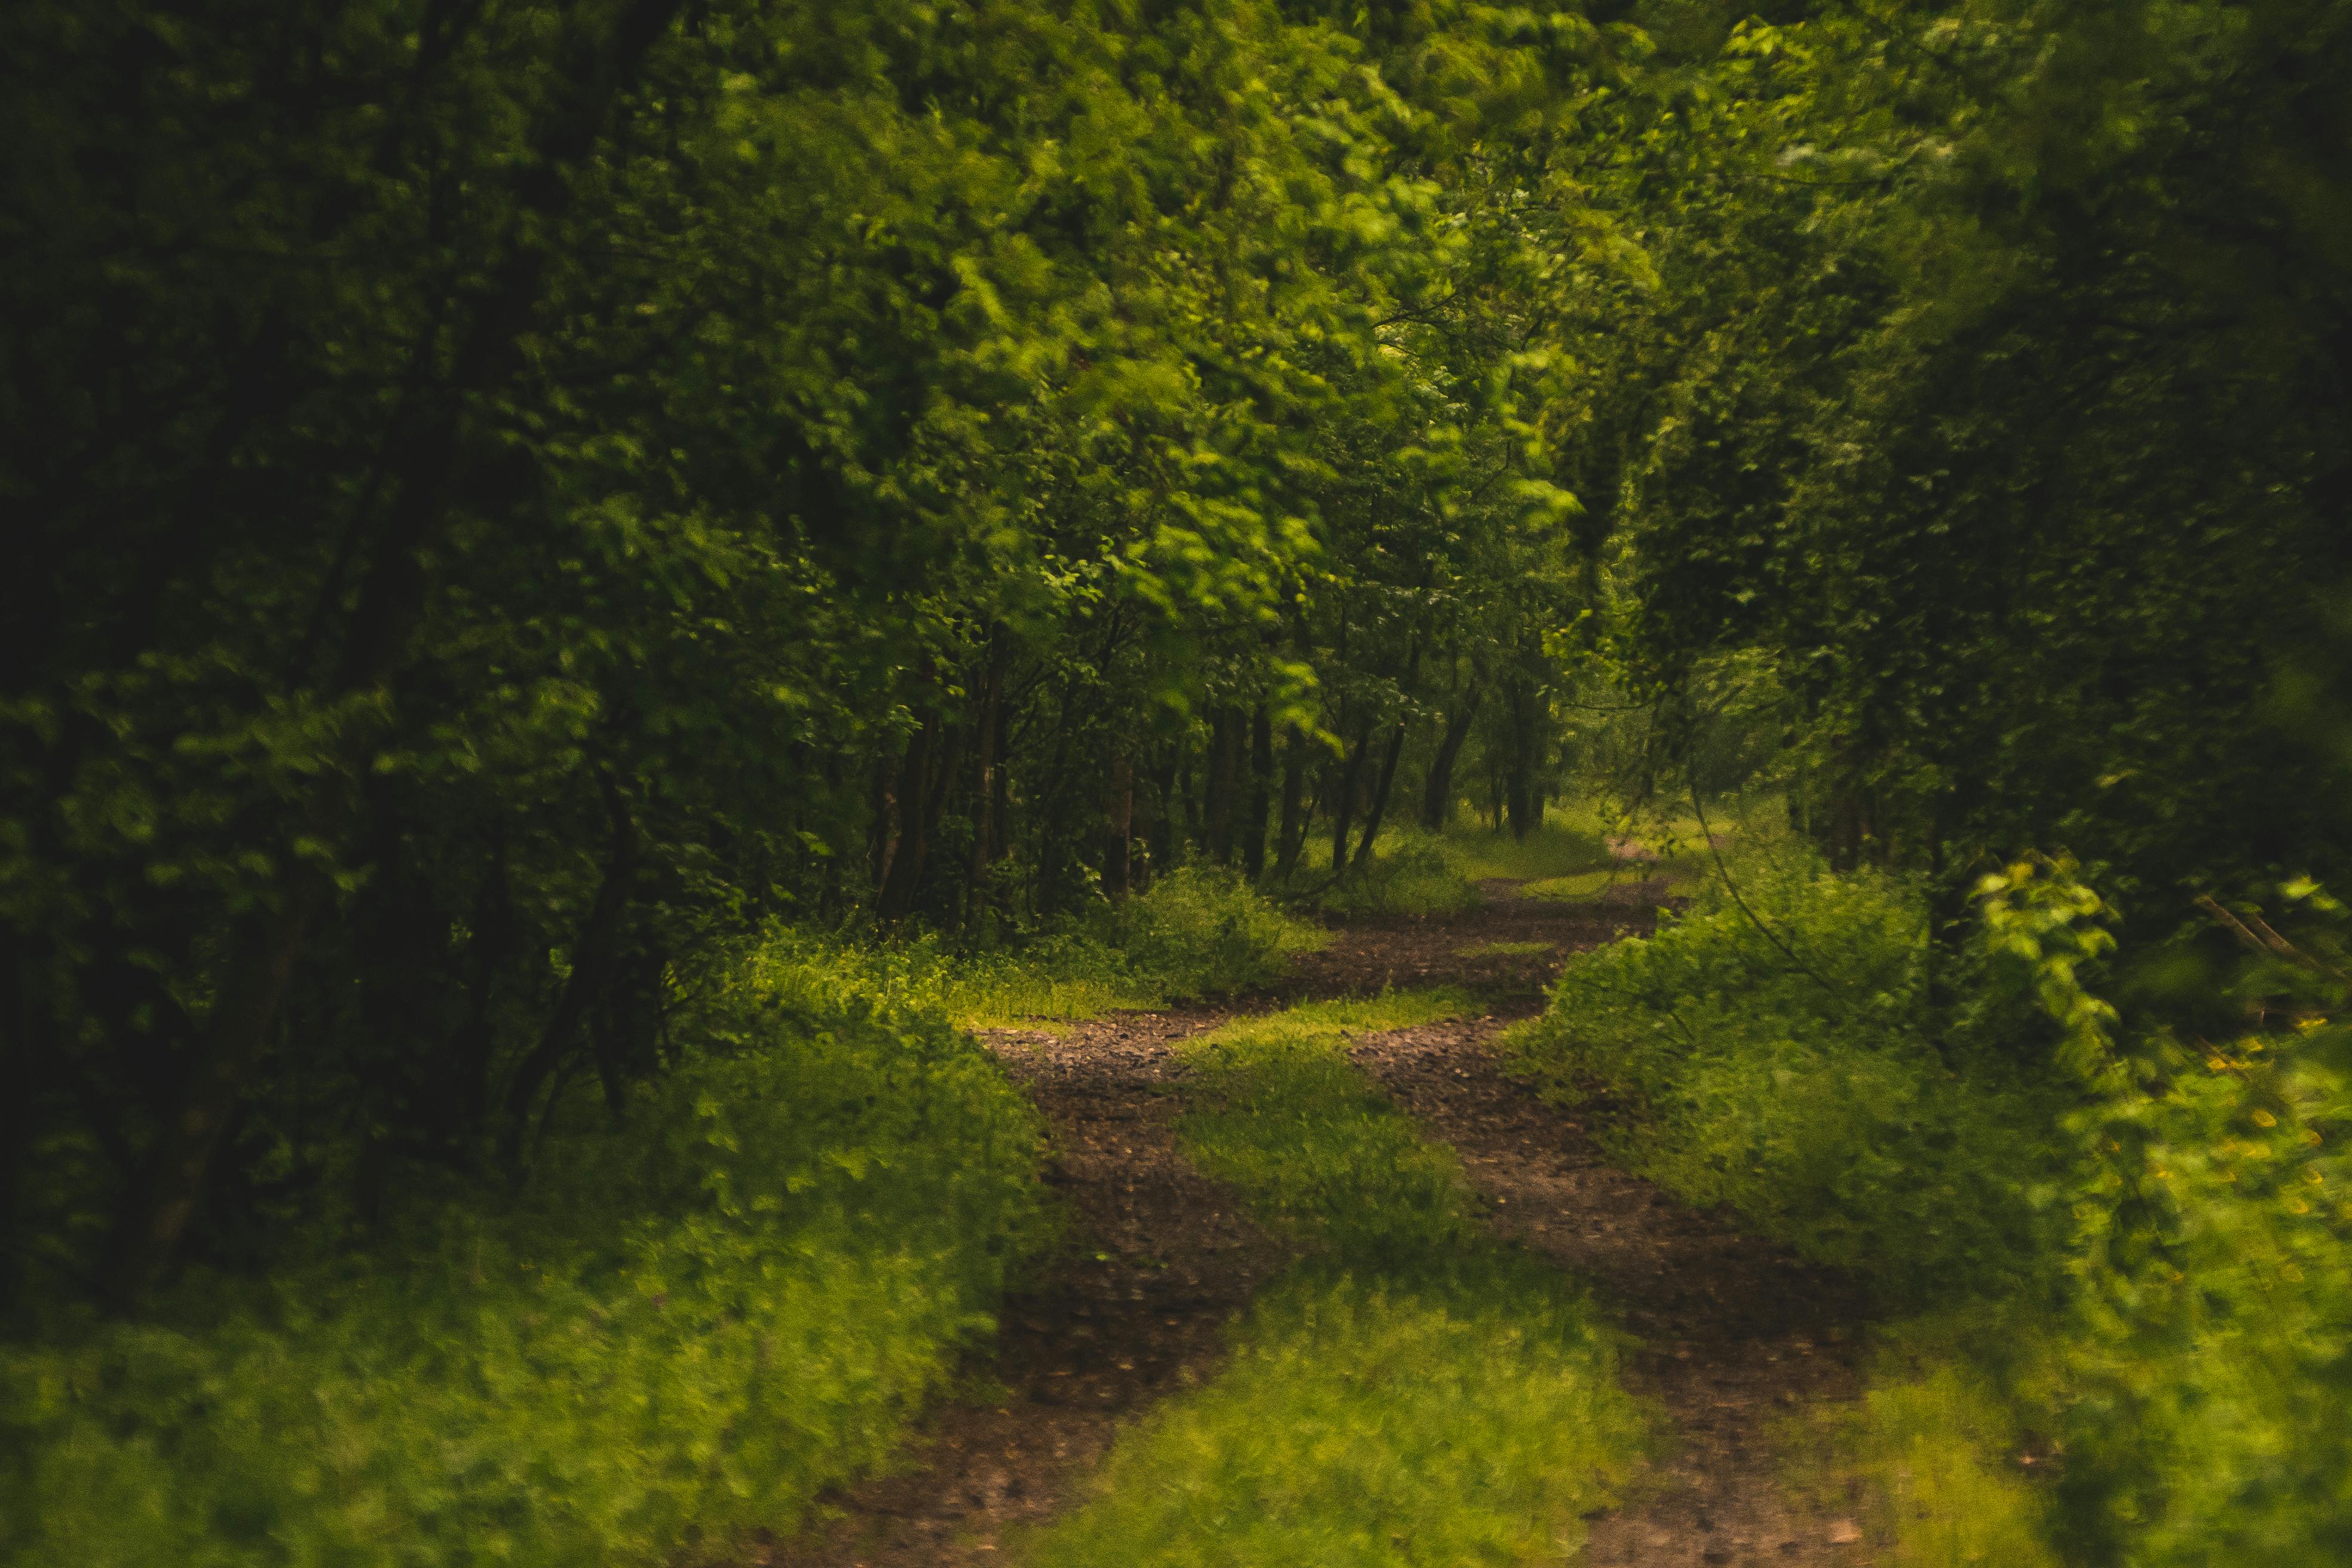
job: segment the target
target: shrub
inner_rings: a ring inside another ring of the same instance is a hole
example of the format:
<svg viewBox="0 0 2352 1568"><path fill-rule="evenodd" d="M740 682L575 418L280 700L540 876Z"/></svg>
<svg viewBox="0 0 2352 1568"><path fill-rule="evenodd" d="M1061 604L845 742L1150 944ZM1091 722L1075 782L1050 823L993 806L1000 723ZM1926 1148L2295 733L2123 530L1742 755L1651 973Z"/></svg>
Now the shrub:
<svg viewBox="0 0 2352 1568"><path fill-rule="evenodd" d="M2030 1453L2010 1402L1982 1378L1948 1361L1916 1368L1889 1354L1858 1405L1818 1413L1814 1451L1800 1460L1799 1484L1828 1506L1857 1514L1870 1545L1885 1550L1900 1568L2059 1568L2060 1559L2051 1547L2050 1499L2027 1460L2046 1466L2048 1456Z"/></svg>
<svg viewBox="0 0 2352 1568"><path fill-rule="evenodd" d="M2242 1563L2340 1563L2352 1555L2352 1034L2341 1028L2165 1053L2161 1077L2098 1119L2100 1161L2074 1195L2077 1226L2069 1311L2014 1379L2031 1420L2059 1431L2090 1462L2069 1468L2065 1493L2071 1553L2176 1568Z"/></svg>
<svg viewBox="0 0 2352 1568"><path fill-rule="evenodd" d="M1236 873L1208 864L1183 865L1156 880L1148 891L1113 911L1111 930L1135 975L1168 996L1226 994L1264 984L1279 976L1286 955L1318 943L1321 933L1286 916Z"/></svg>
<svg viewBox="0 0 2352 1568"><path fill-rule="evenodd" d="M819 1490L874 1465L991 1310L1009 1274L1046 1238L1033 1184L1041 1136L1032 1112L981 1053L935 1016L855 1009L813 1019L802 997L763 987L752 980L704 1001L692 1023L691 1059L634 1103L626 1131L559 1126L521 1195L419 1209L384 1243L289 1267L265 1283L193 1279L152 1325L91 1325L0 1352L0 1561L83 1568L246 1568L268 1564L654 1564L724 1548L752 1527L790 1530Z"/></svg>
<svg viewBox="0 0 2352 1568"><path fill-rule="evenodd" d="M1015 946L979 950L955 946L932 932L892 941L855 941L779 927L760 952L763 981L776 992L820 1013L864 1005L943 1015L957 1026L977 1030L1028 1020L1091 1017L1116 1007L1153 1005L1163 1000L1162 990L1100 931L1075 928L1035 933Z"/></svg>
<svg viewBox="0 0 2352 1568"><path fill-rule="evenodd" d="M850 941L779 927L755 957L763 986L814 1015L867 1004L941 1014L963 1028L995 1028L1030 1020L1090 1017L1118 1007L1150 1008L1183 997L1232 994L1278 977L1286 956L1326 940L1318 929L1286 915L1239 875L1214 866L1192 864L1160 878L1145 893L1122 904L1099 906L1086 918L1026 934L1014 945L981 949L956 945L932 932L890 941Z"/></svg>
<svg viewBox="0 0 2352 1568"><path fill-rule="evenodd" d="M1318 899L1321 908L1341 916L1393 915L1419 916L1456 911L1476 906L1482 900L1475 881L1460 870L1437 841L1418 834L1398 834L1384 841L1367 862L1360 863Z"/></svg>
<svg viewBox="0 0 2352 1568"><path fill-rule="evenodd" d="M1456 870L1472 880L1488 878L1536 880L1612 868L1612 860L1607 846L1608 835L1595 823L1568 815L1556 806L1547 809L1545 822L1523 837L1478 827L1454 826L1438 840Z"/></svg>

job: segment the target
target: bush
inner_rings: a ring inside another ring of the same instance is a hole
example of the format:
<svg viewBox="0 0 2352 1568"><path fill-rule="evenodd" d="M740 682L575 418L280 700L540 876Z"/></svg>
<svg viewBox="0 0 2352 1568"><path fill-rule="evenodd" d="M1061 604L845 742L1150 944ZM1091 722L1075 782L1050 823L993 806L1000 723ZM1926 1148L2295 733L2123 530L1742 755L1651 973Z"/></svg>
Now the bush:
<svg viewBox="0 0 2352 1568"><path fill-rule="evenodd" d="M1448 859L1464 877L1475 880L1486 878L1539 880L1611 868L1613 863L1602 827L1580 815L1572 815L1555 805L1547 808L1545 821L1523 838L1504 832L1472 826L1454 826L1440 840Z"/></svg>
<svg viewBox="0 0 2352 1568"><path fill-rule="evenodd" d="M1482 900L1476 882L1460 869L1437 841L1419 834L1401 833L1384 840L1367 862L1360 862L1318 900L1324 910L1341 916L1393 915L1418 916L1453 912L1476 906Z"/></svg>
<svg viewBox="0 0 2352 1568"><path fill-rule="evenodd" d="M1196 864L1181 867L1155 881L1148 891L1114 911L1111 930L1137 977L1168 996L1227 994L1269 983L1280 975L1286 955L1323 941L1318 931L1287 917L1236 873L1214 866Z"/></svg>
<svg viewBox="0 0 2352 1568"><path fill-rule="evenodd" d="M1115 1008L1150 1008L1183 997L1231 994L1277 978L1287 956L1327 940L1318 929L1286 916L1240 876L1212 865L1182 866L1124 904L1099 906L1086 918L1025 934L1016 944L989 948L961 947L931 932L888 942L853 942L779 927L756 959L763 985L817 1013L870 1004L941 1014L961 1027L982 1030L1030 1021L1089 1017Z"/></svg>
<svg viewBox="0 0 2352 1568"><path fill-rule="evenodd" d="M856 941L780 927L772 932L759 959L765 984L816 1012L874 1005L943 1016L959 1027L979 1029L1008 1026L1023 1020L1091 1017L1112 1008L1150 1006L1162 1000L1159 990L1100 930L1072 928L1034 934L1016 946L981 949L961 948L930 932L892 941Z"/></svg>
<svg viewBox="0 0 2352 1568"><path fill-rule="evenodd" d="M2066 1317L2014 1377L2030 1420L2060 1432L2089 1461L2066 1477L2069 1553L2177 1568L2243 1563L2342 1563L2352 1556L2352 1034L2340 1027L2165 1054L2163 1076L2098 1119L2100 1161L2073 1196L2082 1221L2072 1262L2078 1285Z"/></svg>
<svg viewBox="0 0 2352 1568"><path fill-rule="evenodd" d="M259 1564L648 1564L724 1549L753 1527L789 1531L819 1490L873 1466L989 1315L1011 1272L1046 1239L1034 1184L1041 1135L1034 1115L982 1054L935 1016L856 1010L814 1017L801 998L760 985L754 979L704 1002L693 1021L691 1059L634 1103L625 1132L558 1127L526 1193L502 1203L420 1208L383 1244L288 1268L266 1284L193 1279L152 1325L89 1325L0 1354L0 1561L83 1568L247 1568Z"/></svg>

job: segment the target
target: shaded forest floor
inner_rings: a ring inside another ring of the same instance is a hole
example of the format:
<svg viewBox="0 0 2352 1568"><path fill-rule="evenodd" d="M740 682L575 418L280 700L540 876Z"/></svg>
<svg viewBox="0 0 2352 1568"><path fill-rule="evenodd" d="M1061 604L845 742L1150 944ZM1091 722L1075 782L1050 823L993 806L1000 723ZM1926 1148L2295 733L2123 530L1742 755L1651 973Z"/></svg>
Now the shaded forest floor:
<svg viewBox="0 0 2352 1568"><path fill-rule="evenodd" d="M1299 1001L1446 984L1474 993L1487 1014L1365 1037L1351 1056L1432 1139L1454 1147L1495 1231L1585 1280L1633 1339L1622 1368L1627 1385L1662 1415L1666 1436L1631 1504L1594 1518L1582 1561L1600 1568L1664 1568L1669 1564L1859 1564L1867 1561L1847 1521L1808 1512L1790 1497L1773 1429L1796 1410L1853 1396L1859 1299L1849 1286L1608 1164L1588 1132L1605 1108L1563 1111L1505 1076L1491 1044L1508 1022L1535 1014L1566 954L1652 923L1655 884L1623 884L1600 899L1571 902L1520 897L1512 880L1485 882L1481 906L1454 915L1351 921L1321 951L1299 957L1276 990L1235 1005L1122 1013L1047 1032L1000 1030L986 1037L1051 1122L1055 1153L1048 1177L1071 1205L1072 1243L1034 1291L1009 1303L992 1355L978 1358L960 1395L931 1414L899 1469L834 1500L835 1516L811 1538L765 1555L772 1568L893 1568L1007 1561L1007 1535L1076 1500L1118 1431L1160 1399L1213 1373L1236 1314L1299 1247L1252 1219L1245 1204L1192 1170L1176 1143L1181 1042L1240 1013Z"/></svg>

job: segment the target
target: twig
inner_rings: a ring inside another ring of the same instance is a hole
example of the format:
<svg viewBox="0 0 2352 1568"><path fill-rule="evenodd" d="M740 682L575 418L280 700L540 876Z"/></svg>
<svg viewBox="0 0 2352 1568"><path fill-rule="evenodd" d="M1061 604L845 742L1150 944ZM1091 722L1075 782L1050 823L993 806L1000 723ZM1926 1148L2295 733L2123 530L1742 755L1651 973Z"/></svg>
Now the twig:
<svg viewBox="0 0 2352 1568"><path fill-rule="evenodd" d="M2194 901L2219 923L2233 932L2250 949L2279 957L2305 968L2341 980L2347 978L2343 971L2325 963L2298 948L2270 927L2257 913L2242 920L2209 894L2200 893Z"/></svg>
<svg viewBox="0 0 2352 1568"><path fill-rule="evenodd" d="M1691 796L1695 814L1720 877L1736 905L1756 928L1801 971L1811 978L1843 1006L1843 996L1840 990L1802 960L1782 938L1763 922L1748 903L1731 878L1706 821L1695 778L1691 782Z"/></svg>

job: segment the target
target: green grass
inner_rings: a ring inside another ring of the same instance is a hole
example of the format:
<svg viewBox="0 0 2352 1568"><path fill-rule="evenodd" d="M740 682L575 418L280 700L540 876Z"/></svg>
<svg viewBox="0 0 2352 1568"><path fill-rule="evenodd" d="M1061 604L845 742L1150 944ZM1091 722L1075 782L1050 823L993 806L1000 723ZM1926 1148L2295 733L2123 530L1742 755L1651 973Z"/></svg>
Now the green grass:
<svg viewBox="0 0 2352 1568"><path fill-rule="evenodd" d="M2035 1459L2046 1475L2051 1455L2029 1455L2010 1407L1982 1381L1950 1363L1898 1371L1887 1359L1857 1405L1825 1408L1792 1433L1791 1486L1822 1510L1856 1518L1867 1546L1896 1568L2060 1568L2062 1560L2050 1545L2050 1497L2025 1458Z"/></svg>
<svg viewBox="0 0 2352 1568"><path fill-rule="evenodd" d="M1188 1153L1202 1170L1240 1188L1272 1222L1297 1229L1318 1247L1246 1318L1231 1363L1208 1385L1171 1404L1118 1444L1087 1506L1029 1542L1021 1559L1037 1568L1262 1568L1268 1564L1449 1568L1567 1561L1580 1547L1583 1515L1610 1502L1631 1476L1645 1444L1645 1424L1614 1379L1612 1346L1583 1300L1557 1275L1487 1241L1451 1151L1427 1143L1343 1056L1350 1038L1461 1014L1462 996L1439 991L1318 1005L1237 1021L1188 1044L1191 1110L1179 1125Z"/></svg>
<svg viewBox="0 0 2352 1568"><path fill-rule="evenodd" d="M1574 900L1597 897L1617 883L1633 879L1635 873L1612 868L1539 879L1524 884L1519 889L1521 896L1562 900Z"/></svg>
<svg viewBox="0 0 2352 1568"><path fill-rule="evenodd" d="M1462 875L1474 880L1493 878L1532 880L1570 875L1610 865L1603 833L1597 824L1555 806L1547 811L1545 824L1523 839L1479 826L1455 825L1440 838L1445 857Z"/></svg>
<svg viewBox="0 0 2352 1568"><path fill-rule="evenodd" d="M264 1281L193 1277L148 1321L66 1326L40 1344L0 1346L0 1562L29 1568L196 1568L652 1565L728 1553L755 1530L790 1532L823 1491L884 1461L911 1415L943 1388L963 1346L988 1331L1001 1290L1050 1237L1035 1180L1043 1130L993 1062L934 1012L808 1014L769 977L793 972L789 956L762 952L677 1021L678 1069L638 1094L625 1131L610 1130L588 1090L567 1101L522 1193L485 1186L409 1205L365 1250L308 1249Z"/></svg>
<svg viewBox="0 0 2352 1568"><path fill-rule="evenodd" d="M1206 866L1180 868L1126 904L1097 909L1089 919L1003 949L975 950L926 935L893 942L855 942L779 930L760 955L762 983L820 1012L878 1005L943 1015L958 1027L978 1030L1080 1020L1121 1008L1151 1008L1188 997L1245 990L1276 979L1290 955L1324 945L1329 933L1287 914L1233 873Z"/></svg>
<svg viewBox="0 0 2352 1568"><path fill-rule="evenodd" d="M1439 841L1411 829L1383 835L1375 845L1371 860L1354 866L1348 877L1318 895L1317 905L1328 913L1348 917L1387 915L1423 916L1451 913L1475 907L1482 900L1475 879L1464 874L1445 854Z"/></svg>
<svg viewBox="0 0 2352 1568"><path fill-rule="evenodd" d="M2342 1418L2352 1374L2352 1034L2339 1022L2219 1043L2152 1034L2128 1043L2142 1076L2093 1092L2052 1064L2058 1027L2084 998L2063 947L1928 949L1926 888L1904 879L1749 854L1732 860L1747 909L1716 887L1656 934L1572 957L1543 1020L1511 1032L1503 1047L1562 1099L1612 1090L1601 1137L1617 1157L1699 1205L1722 1205L1809 1258L1855 1271L1888 1314L1865 1398L1832 1424L1809 1481L1860 1521L1874 1560L1910 1568L2071 1563L2176 1568L2352 1563L2352 1430Z"/></svg>
<svg viewBox="0 0 2352 1568"><path fill-rule="evenodd" d="M1647 819L1629 824L1597 802L1571 802L1549 805L1542 826L1523 839L1479 826L1455 824L1439 840L1444 857L1459 874L1473 881L1490 878L1516 879L1529 884L1520 890L1530 896L1578 899L1593 897L1614 881L1638 879L1645 874L1687 884L1712 873L1713 867L1696 816ZM1747 837L1747 824L1772 819L1769 803L1752 809L1731 807L1710 813L1709 826L1717 833ZM1609 847L1622 841L1656 857L1647 861L1615 857Z"/></svg>
<svg viewBox="0 0 2352 1568"><path fill-rule="evenodd" d="M1454 956L1472 960L1486 958L1526 957L1545 954L1555 951L1557 944L1547 942L1504 942L1496 941L1456 949Z"/></svg>
<svg viewBox="0 0 2352 1568"><path fill-rule="evenodd" d="M1517 889L1523 897L1573 902L1601 898L1613 887L1652 883L1660 890L1680 894L1691 894L1716 874L1713 864L1703 854L1656 862L1635 863L1525 883Z"/></svg>
<svg viewBox="0 0 2352 1568"><path fill-rule="evenodd" d="M1187 1093L1192 1107L1178 1126L1189 1154L1204 1173L1241 1189L1262 1210L1308 1228L1345 1253L1396 1243L1407 1250L1458 1245L1473 1232L1468 1193L1448 1149L1421 1142L1412 1126L1342 1054L1348 1039L1457 1016L1475 1009L1466 996L1452 990L1391 993L1370 999L1318 1002L1233 1022L1186 1043L1181 1058L1193 1068Z"/></svg>

